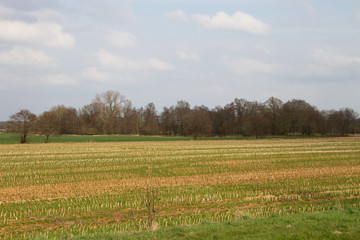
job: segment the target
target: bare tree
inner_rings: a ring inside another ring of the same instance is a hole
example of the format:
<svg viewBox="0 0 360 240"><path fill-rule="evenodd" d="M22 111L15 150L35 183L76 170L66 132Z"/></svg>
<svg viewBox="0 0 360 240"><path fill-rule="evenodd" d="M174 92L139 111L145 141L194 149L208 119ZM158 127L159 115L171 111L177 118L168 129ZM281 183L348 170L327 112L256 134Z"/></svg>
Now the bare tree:
<svg viewBox="0 0 360 240"><path fill-rule="evenodd" d="M270 131L272 135L276 135L280 133L280 116L283 103L281 100L274 97L271 97L264 103L265 107L265 113L267 118L269 122Z"/></svg>
<svg viewBox="0 0 360 240"><path fill-rule="evenodd" d="M7 123L7 131L20 134L20 142L22 143L26 143L28 134L31 130L33 126L33 124L36 119L36 115L32 113L28 110L27 109L23 109L18 112L10 116L9 120Z"/></svg>
<svg viewBox="0 0 360 240"><path fill-rule="evenodd" d="M260 137L262 137L267 133L268 119L266 119L265 114L265 109L264 105L259 103L255 101L256 102L251 102L249 112L247 116L248 126L249 131L250 135L255 135L257 139Z"/></svg>
<svg viewBox="0 0 360 240"><path fill-rule="evenodd" d="M56 135L60 134L60 122L55 112L53 111L45 111L39 116L36 122L37 130L38 128L39 133L45 136L45 143L48 143L50 135Z"/></svg>
<svg viewBox="0 0 360 240"><path fill-rule="evenodd" d="M93 104L89 104L84 106L79 110L80 126L80 133L93 135L94 134L98 134L102 133L103 128L101 124L103 123L99 123L99 119L98 117L100 113L100 110L96 108L97 107Z"/></svg>
<svg viewBox="0 0 360 240"><path fill-rule="evenodd" d="M234 104L232 103L228 104L222 108L222 107L218 106L214 108L211 112L212 119L214 131L215 135L222 136L231 135L235 135L236 131L236 122Z"/></svg>
<svg viewBox="0 0 360 240"><path fill-rule="evenodd" d="M186 116L190 113L191 109L190 110L190 105L188 102L181 100L182 101L178 101L176 106L175 107L176 125L177 126L176 133L181 135L184 136L186 135L186 131L187 125Z"/></svg>
<svg viewBox="0 0 360 240"><path fill-rule="evenodd" d="M250 115L253 110L254 103L251 102L245 99L237 99L237 97L234 101L235 115L236 117L237 133L239 133L246 136L250 134L250 129L251 125Z"/></svg>
<svg viewBox="0 0 360 240"><path fill-rule="evenodd" d="M344 108L337 111L331 110L328 114L328 123L330 131L330 134L334 136L344 136L348 134L353 134L357 131L355 131L356 127L356 121L358 117L358 113L353 110L353 109L348 108Z"/></svg>
<svg viewBox="0 0 360 240"><path fill-rule="evenodd" d="M120 129L117 126L118 121L120 118L126 102L126 98L117 91L113 91L109 90L101 94L97 94L95 98L92 103L96 109L100 112L98 116L103 123L103 127L104 127L103 131L108 134L119 133Z"/></svg>
<svg viewBox="0 0 360 240"><path fill-rule="evenodd" d="M154 135L158 133L159 125L159 118L156 112L156 109L154 103L149 103L142 112L141 117L142 115L141 123L142 121L142 125L140 133L146 135Z"/></svg>
<svg viewBox="0 0 360 240"><path fill-rule="evenodd" d="M71 107L67 107L63 105L59 105L52 107L49 112L53 112L56 116L60 124L60 134L73 134L78 133L79 129L79 122L78 113L76 109Z"/></svg>
<svg viewBox="0 0 360 240"><path fill-rule="evenodd" d="M0 132L1 132L5 131L6 127L6 122L0 122Z"/></svg>
<svg viewBox="0 0 360 240"><path fill-rule="evenodd" d="M138 117L138 113L135 107L132 107L131 101L129 100L125 100L125 101L123 109L121 116L122 116L121 127L121 133L124 134L138 134L138 121L139 123Z"/></svg>
<svg viewBox="0 0 360 240"><path fill-rule="evenodd" d="M191 111L186 117L187 121L187 131L190 135L194 137L195 141L199 136L204 135L210 135L210 134L213 129L213 127L211 119L209 115L209 109L203 106L199 107L195 106Z"/></svg>
<svg viewBox="0 0 360 240"><path fill-rule="evenodd" d="M282 114L282 122L284 129L284 135L290 133L294 135L295 134L310 135L318 132L317 125L317 118L320 114L318 110L313 106L312 106L303 100L295 99L287 102L283 105L281 116Z"/></svg>
<svg viewBox="0 0 360 240"><path fill-rule="evenodd" d="M172 106L168 108L166 107L164 107L162 112L160 116L160 119L161 133L165 135L174 135L176 130L176 122L175 111L174 106Z"/></svg>

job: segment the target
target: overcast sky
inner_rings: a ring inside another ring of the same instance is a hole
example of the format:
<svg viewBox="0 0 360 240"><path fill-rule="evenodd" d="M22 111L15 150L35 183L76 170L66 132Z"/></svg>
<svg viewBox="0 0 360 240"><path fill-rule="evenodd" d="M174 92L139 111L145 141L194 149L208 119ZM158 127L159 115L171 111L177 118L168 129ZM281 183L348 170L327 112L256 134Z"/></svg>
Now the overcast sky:
<svg viewBox="0 0 360 240"><path fill-rule="evenodd" d="M0 120L6 121L10 115L24 108L38 114L60 104L79 108L90 103L96 94L109 90L117 90L139 108L153 101L159 113L166 106L175 105L178 100L187 100L192 106L203 105L213 108L218 105L223 106L238 98L263 102L272 96L279 98L285 102L294 98L302 99L322 110L338 109L349 106L360 113L360 0L354 0L196 0L0 0Z"/></svg>

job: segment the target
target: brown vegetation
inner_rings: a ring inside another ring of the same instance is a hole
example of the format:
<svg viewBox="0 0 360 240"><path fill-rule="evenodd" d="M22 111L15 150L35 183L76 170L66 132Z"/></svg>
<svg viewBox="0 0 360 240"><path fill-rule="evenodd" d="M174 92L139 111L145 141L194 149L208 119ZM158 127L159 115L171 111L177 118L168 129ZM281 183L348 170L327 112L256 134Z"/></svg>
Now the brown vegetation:
<svg viewBox="0 0 360 240"><path fill-rule="evenodd" d="M236 135L261 137L271 135L319 135L344 136L350 134L360 133L360 122L359 115L353 109L345 108L338 110L322 111L302 100L294 99L284 103L279 99L272 97L263 103L248 101L244 99L236 99L223 107L218 106L211 110L204 106L196 106L191 108L189 102L179 100L175 106L164 107L162 112L158 113L153 103L149 103L146 107L137 109L131 105L131 101L127 99L117 91L108 91L96 96L91 103L78 110L60 105L54 107L40 115L36 123L36 128L28 129L34 132L45 135L47 140L50 135L63 134L127 134L160 135L192 136L196 139L201 136L223 136ZM17 113L11 116L9 123L23 121L18 119L12 119ZM10 123L8 131L20 132L20 128L12 129Z"/></svg>

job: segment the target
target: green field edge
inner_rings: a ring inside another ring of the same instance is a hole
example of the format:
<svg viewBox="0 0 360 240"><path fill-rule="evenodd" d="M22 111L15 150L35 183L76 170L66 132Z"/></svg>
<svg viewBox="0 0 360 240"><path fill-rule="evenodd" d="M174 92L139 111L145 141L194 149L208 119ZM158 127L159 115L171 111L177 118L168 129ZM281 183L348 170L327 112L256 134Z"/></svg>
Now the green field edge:
<svg viewBox="0 0 360 240"><path fill-rule="evenodd" d="M195 139L193 137L179 136L153 136L131 135L61 135L59 136L50 136L49 143L55 143L90 142L129 142L152 141L190 141ZM257 137L235 136L228 136L224 137L200 137L196 139L200 141L209 140L255 140ZM0 144L15 144L20 143L19 138L17 135L9 133L0 133ZM296 135L292 136L265 136L260 139L286 139L319 138L330 137L328 136L305 136ZM28 143L45 143L45 136L35 135L28 135Z"/></svg>
<svg viewBox="0 0 360 240"><path fill-rule="evenodd" d="M170 227L168 228L129 233L109 233L86 235L63 235L59 239L72 239L76 240L91 239L102 239L115 240L122 239L131 240L154 239L237 239L359 239L360 235L360 210L349 208L342 210L299 214L287 216L280 216L275 214L269 217L263 218L255 218L245 217L241 220L229 221L222 223L214 223L204 220L202 224L191 226ZM33 239L52 239L52 236L42 234Z"/></svg>

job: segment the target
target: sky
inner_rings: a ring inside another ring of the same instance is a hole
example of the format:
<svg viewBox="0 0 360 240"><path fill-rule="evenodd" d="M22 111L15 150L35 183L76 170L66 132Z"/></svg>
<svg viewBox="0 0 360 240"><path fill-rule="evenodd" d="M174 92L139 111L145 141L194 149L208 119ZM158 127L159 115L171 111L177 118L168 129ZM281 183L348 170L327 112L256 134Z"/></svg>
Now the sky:
<svg viewBox="0 0 360 240"><path fill-rule="evenodd" d="M262 102L273 96L285 102L292 99L302 99L321 110L339 109L347 106L360 113L360 1L354 0L155 0L0 0L0 121L7 121L10 115L22 109L28 109L37 115L57 105L64 105L78 109L91 102L95 96L109 90L119 91L138 108L153 102L160 113L163 107L175 106L178 100L188 101L191 106L202 105L212 108L230 103L236 98Z"/></svg>

